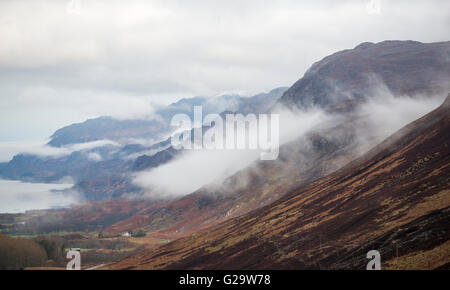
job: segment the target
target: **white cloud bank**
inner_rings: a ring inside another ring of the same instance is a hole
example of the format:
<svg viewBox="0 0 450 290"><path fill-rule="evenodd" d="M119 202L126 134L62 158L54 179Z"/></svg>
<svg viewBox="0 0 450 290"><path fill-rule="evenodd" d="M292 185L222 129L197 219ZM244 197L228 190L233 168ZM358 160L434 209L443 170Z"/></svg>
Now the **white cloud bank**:
<svg viewBox="0 0 450 290"><path fill-rule="evenodd" d="M260 157L260 150L190 150L173 161L151 170L138 173L134 181L137 185L147 189L148 196L167 197L182 196L190 193L207 184L219 183L227 177L244 168ZM355 114L361 118L357 128L357 140L358 148L368 149L377 144L404 126L426 114L443 103L444 96L411 97L405 96L395 97L381 85L382 89L378 89L371 98L360 106ZM312 109L308 111L292 112L288 110L280 111L280 144L295 140L319 126L326 126L335 125L344 120L341 115L330 115L321 110Z"/></svg>
<svg viewBox="0 0 450 290"><path fill-rule="evenodd" d="M219 183L225 178L244 168L254 161L260 158L261 150L239 149L226 149L210 150L202 149L200 150L188 150L185 154L166 164L164 164L154 169L137 174L134 181L137 185L150 190L149 196L181 196L192 192L208 183ZM314 109L307 111L299 111L293 112L285 109L278 111L280 118L279 143L282 144L293 140L305 134L316 126L329 120L322 110Z"/></svg>
<svg viewBox="0 0 450 290"><path fill-rule="evenodd" d="M15 213L24 212L27 210L48 209L65 207L80 202L79 194L70 190L63 192L60 190L66 190L73 186L70 184L51 184L27 183L18 181L0 180L0 213Z"/></svg>
<svg viewBox="0 0 450 290"><path fill-rule="evenodd" d="M72 144L60 147L55 147L47 145L50 140L41 140L43 141L15 142L0 142L0 162L8 162L16 155L22 153L35 155L43 157L52 157L56 158L68 155L76 151L88 150L107 145L120 146L118 143L110 140L101 140L83 143ZM101 155L94 153L90 153L87 157L94 161L101 161Z"/></svg>
<svg viewBox="0 0 450 290"><path fill-rule="evenodd" d="M446 96L444 95L427 96L417 95L413 97L407 96L399 96L395 97L384 85L379 85L373 93L372 97L362 104L358 111L359 116L365 122L359 126L358 142L362 144L366 144L370 142L377 144L406 125L416 120L430 112L442 104Z"/></svg>

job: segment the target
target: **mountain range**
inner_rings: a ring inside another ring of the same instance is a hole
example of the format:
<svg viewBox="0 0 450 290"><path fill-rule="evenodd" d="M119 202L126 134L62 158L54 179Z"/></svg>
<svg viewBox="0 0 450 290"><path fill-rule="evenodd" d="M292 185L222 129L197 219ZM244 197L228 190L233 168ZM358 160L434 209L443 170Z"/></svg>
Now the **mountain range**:
<svg viewBox="0 0 450 290"><path fill-rule="evenodd" d="M244 97L237 95L223 95L211 98L199 97L184 99L159 109L146 120L121 120L110 117L101 117L80 123L67 126L56 131L51 137L47 146L61 148L107 141L106 144L73 151L63 156L44 156L28 153L20 153L16 155L7 163L0 163L0 177L6 179L48 183L57 182L68 177L75 181L74 189L79 190L87 201L102 201L122 196L125 192L139 193L139 189L131 184L130 175L135 171L153 168L170 161L177 151L171 147L169 138L175 129L170 124L172 116L176 114L186 114L192 117L193 113L193 106L202 106L204 114L228 111L247 113L251 111L257 113L266 111L271 107L287 88L277 88L267 93L263 93L250 97Z"/></svg>
<svg viewBox="0 0 450 290"><path fill-rule="evenodd" d="M183 99L166 107L157 109L147 120L120 120L104 117L61 128L53 134L48 146L59 148L79 143L108 140L115 143L77 151L57 158L23 154L17 155L8 163L0 164L0 176L11 179L51 182L70 175L76 182L74 189L83 193L88 202L63 210L46 211L15 227L14 231L94 231L111 237L127 231L144 230L149 238L162 236L172 241L166 245L150 245L151 249L105 267L114 269L362 269L367 261L365 254L371 249L378 249L382 253L383 268L448 268L450 262L447 224L450 199L449 182L449 96L439 108L396 131L391 128L380 128L391 134L379 134L380 124L370 120L373 101L388 107L386 94L394 100L430 100L447 95L450 90L450 42L424 43L413 41L384 41L379 43L362 43L354 48L335 53L317 62L290 88L281 88L249 98L231 95L208 98ZM301 115L317 110L324 116L322 121L300 134L295 126L290 140L281 145L278 159L270 162L257 160L226 176L218 183L211 180L198 189L183 195L164 198L149 198L158 188L141 188L133 182L133 177L143 171L150 171L185 156L185 150L175 150L169 143L171 115L178 113L192 114L193 105L202 105L206 113L240 112L244 114L269 112L283 114L288 111ZM152 140L148 145L135 140ZM100 157L93 161L92 152Z"/></svg>

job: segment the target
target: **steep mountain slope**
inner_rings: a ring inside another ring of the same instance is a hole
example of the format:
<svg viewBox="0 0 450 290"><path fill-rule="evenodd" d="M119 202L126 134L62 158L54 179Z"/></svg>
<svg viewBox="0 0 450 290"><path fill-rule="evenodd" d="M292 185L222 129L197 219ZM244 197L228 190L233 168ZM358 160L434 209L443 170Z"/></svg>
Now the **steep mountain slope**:
<svg viewBox="0 0 450 290"><path fill-rule="evenodd" d="M280 154L278 160L269 162L257 161L249 166L226 179L220 184L209 184L190 194L167 203L164 207L139 212L130 219L141 219L141 226L150 233L161 231L185 235L229 218L241 215L270 203L279 198L294 188L330 173L351 160L365 147L355 143L357 131L354 116L348 116L347 122L322 128L317 128L305 136L280 147ZM115 233L127 230L136 230L131 228L128 220L124 220L104 230Z"/></svg>
<svg viewBox="0 0 450 290"><path fill-rule="evenodd" d="M450 220L450 167L450 94L439 108L403 128L366 154L332 174L296 189L274 203L237 218L231 219L209 229L178 240L146 253L136 255L106 267L112 269L275 269L289 268L364 269L367 262L366 253L372 249L380 250L383 268L444 268L450 265L449 243L450 235L448 224Z"/></svg>
<svg viewBox="0 0 450 290"><path fill-rule="evenodd" d="M164 208L139 217L144 220L148 231L170 230L185 231L194 230L198 225L207 226L233 216L237 216L269 203L284 195L287 191L330 173L368 148L355 148L355 140L358 139L357 125L366 120L358 120L353 114L356 108L367 98L377 94L376 89L386 86L384 93L401 94L417 94L427 92L431 94L441 91L449 86L448 79L450 75L450 42L425 44L411 41L386 41L376 44L362 43L354 49L335 53L314 64L303 77L283 94L278 104L291 106L293 102L300 107L319 106L325 108L328 113L342 114L346 117L336 126L301 139L281 147L279 162L268 164L262 162L258 163L228 179L224 184L245 185L245 186L225 186L219 189L206 187L170 204L168 209ZM107 229L112 231L124 230L129 223L125 221ZM365 146L373 145L375 140L366 140ZM306 151L304 144L312 144ZM143 161L154 159L146 157ZM171 158L171 154L166 155Z"/></svg>
<svg viewBox="0 0 450 290"><path fill-rule="evenodd" d="M181 150L177 150L172 147L170 147L166 149L156 153L156 154L150 156L146 155L145 154L140 156L135 160L133 170L137 171L152 168L154 168L171 160L176 156L181 153Z"/></svg>
<svg viewBox="0 0 450 290"><path fill-rule="evenodd" d="M422 43L415 41L384 41L379 43L363 43L352 49L341 51L328 56L312 65L302 78L287 90L280 99L279 103L289 106L296 105L300 107L318 106L323 107L340 103L346 99L361 99L369 93L368 88L377 89L380 85L385 86L395 95L436 94L444 94L450 89L448 79L450 72L450 42Z"/></svg>

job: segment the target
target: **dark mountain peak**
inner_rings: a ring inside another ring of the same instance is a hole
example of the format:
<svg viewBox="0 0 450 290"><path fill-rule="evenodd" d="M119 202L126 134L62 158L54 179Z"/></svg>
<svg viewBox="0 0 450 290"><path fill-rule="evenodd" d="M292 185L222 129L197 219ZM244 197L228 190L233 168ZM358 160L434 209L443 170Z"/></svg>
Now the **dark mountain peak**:
<svg viewBox="0 0 450 290"><path fill-rule="evenodd" d="M376 44L380 46L387 45L399 46L406 45L413 45L422 44L422 43L418 41L408 40L384 40L386 41L379 42Z"/></svg>
<svg viewBox="0 0 450 290"><path fill-rule="evenodd" d="M355 50L360 49L366 49L374 45L374 43L370 42L364 42L358 45L354 48Z"/></svg>
<svg viewBox="0 0 450 290"><path fill-rule="evenodd" d="M370 94L370 91L380 85L386 86L394 95L415 94L441 94L449 89L450 67L450 42L422 43L415 41L406 41L390 40L377 43L363 42L354 48L337 52L313 64L307 71L302 78L286 91L280 99L280 103L289 106L295 105L302 108L312 107L310 106L328 107L353 98L359 99Z"/></svg>

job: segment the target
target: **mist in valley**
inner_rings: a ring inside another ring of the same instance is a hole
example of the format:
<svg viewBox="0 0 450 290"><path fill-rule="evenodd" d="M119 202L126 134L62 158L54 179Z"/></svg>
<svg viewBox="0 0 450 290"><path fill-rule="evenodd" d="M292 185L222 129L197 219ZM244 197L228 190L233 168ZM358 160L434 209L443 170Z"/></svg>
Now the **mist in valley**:
<svg viewBox="0 0 450 290"><path fill-rule="evenodd" d="M348 143L348 140L338 141L351 135L352 140L345 146L352 149L352 157L356 158L378 144L404 126L428 113L442 104L446 94L426 95L394 95L383 83L379 83L367 89L368 94L363 101L359 100L356 109L350 113L333 112L317 107L313 107L306 109L295 109L279 106L272 111L280 115L280 146L296 141L297 150L293 152L283 150L282 160L266 161L259 161L260 150L239 149L229 150L188 150L176 159L154 169L141 172L135 174L134 183L145 190L144 196L152 198L170 198L183 196L191 193L205 186L212 188L221 188L225 179L248 167L257 172L255 163L268 162L285 162L285 170L308 168L316 160L312 158L316 150L307 136L315 133L326 132L324 137L339 143ZM345 127L347 123L352 123L351 127L342 131L331 129L341 124ZM251 181L241 177L240 181L242 188ZM301 157L293 156L301 151ZM346 164L342 162L336 169ZM295 164L290 164L291 160L295 160Z"/></svg>
<svg viewBox="0 0 450 290"><path fill-rule="evenodd" d="M0 213L23 213L29 210L54 209L63 208L67 208L82 201L80 194L70 189L74 184L66 183L51 184L47 183L29 183L20 181L4 180L0 179Z"/></svg>

